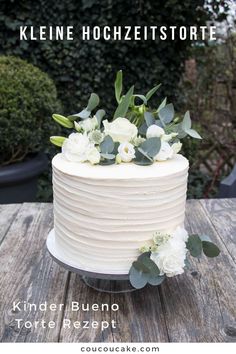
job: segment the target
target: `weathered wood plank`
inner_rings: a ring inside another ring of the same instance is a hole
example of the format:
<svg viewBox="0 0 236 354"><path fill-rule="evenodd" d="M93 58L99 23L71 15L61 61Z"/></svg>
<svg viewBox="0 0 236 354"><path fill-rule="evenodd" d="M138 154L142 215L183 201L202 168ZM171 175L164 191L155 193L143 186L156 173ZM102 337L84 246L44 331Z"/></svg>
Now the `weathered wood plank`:
<svg viewBox="0 0 236 354"><path fill-rule="evenodd" d="M227 249L229 253L236 263L236 199L207 199L205 200L201 200L201 204L206 212L206 215L213 225L222 241Z"/></svg>
<svg viewBox="0 0 236 354"><path fill-rule="evenodd" d="M35 311L12 311L13 301L24 301L38 305L46 301L49 303L64 303L68 276L67 272L55 264L46 251L45 242L46 237L49 231L52 227L52 208L51 204L24 204L19 211L6 236L0 248L0 282L1 286L0 297L0 341L5 342L50 342L57 341L63 312L55 312L49 311L45 312ZM27 329L22 326L19 329L15 320L21 318L25 321L32 321L45 319L47 321L52 320L56 322L56 327L53 329L44 328L34 329Z"/></svg>
<svg viewBox="0 0 236 354"><path fill-rule="evenodd" d="M5 205L0 205L0 245L7 233L18 212L22 205L23 204L9 204Z"/></svg>
<svg viewBox="0 0 236 354"><path fill-rule="evenodd" d="M200 201L188 201L186 227L192 233L208 234L218 244L221 249L221 255L216 259L208 259L205 257L199 261L192 258L193 271L184 274L174 279L170 279L162 285L160 290L163 295L163 302L165 310L165 317L170 341L175 342L235 342L236 338L236 285L235 281L236 267L225 246L218 235L209 219L206 216L206 211L202 208Z"/></svg>
<svg viewBox="0 0 236 354"><path fill-rule="evenodd" d="M86 286L79 276L72 273L68 289L68 294L66 308L64 318L73 321L89 321L90 325L93 321L97 321L101 324L103 320L110 324L113 319L116 323L118 327L114 328L110 326L102 331L100 326L94 330L93 328L87 329L71 329L61 328L60 339L61 342L136 342L164 342L168 341L164 318L159 295L157 288L148 288L130 293L120 294L113 294L98 292ZM82 312L84 311L75 312L71 311L71 305L72 301L77 301L81 304L89 304L90 308L94 304L118 304L120 310L116 311L97 311Z"/></svg>

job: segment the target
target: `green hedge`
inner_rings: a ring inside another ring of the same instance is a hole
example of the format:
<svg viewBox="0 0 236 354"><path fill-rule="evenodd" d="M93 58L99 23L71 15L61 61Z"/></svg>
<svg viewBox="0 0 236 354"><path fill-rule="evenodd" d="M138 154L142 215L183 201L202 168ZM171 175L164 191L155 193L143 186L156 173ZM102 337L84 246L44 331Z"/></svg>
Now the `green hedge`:
<svg viewBox="0 0 236 354"><path fill-rule="evenodd" d="M64 1L42 0L35 2L28 0L17 1L2 0L0 11L0 52L19 56L38 66L49 74L55 81L60 97L64 103L65 113L73 113L86 103L89 93L93 91L99 92L104 106L112 112L113 98L110 94L111 84L114 79L115 72L120 69L124 69L127 87L132 83L136 83L136 88L143 92L157 83L162 81L163 85L160 94L164 93L171 99L175 100L178 95L177 87L189 46L189 41L142 41L138 42L128 41L94 41L80 42L79 37L75 37L73 42L47 41L19 41L19 25L26 25L53 25L72 25L78 28L82 25L98 26L111 25L167 25L203 25L212 15L210 9L203 9L204 0L145 0L106 0L102 1L94 0L68 0ZM218 12L219 1L213 0L215 6L214 11Z"/></svg>
<svg viewBox="0 0 236 354"><path fill-rule="evenodd" d="M0 134L1 138L0 147L0 164L10 164L24 159L30 153L34 153L40 150L45 150L49 144L49 137L52 132L57 133L58 129L53 122L50 115L57 110L60 110L60 104L57 98L56 88L53 82L48 75L32 65L21 59L9 56L0 56Z"/></svg>

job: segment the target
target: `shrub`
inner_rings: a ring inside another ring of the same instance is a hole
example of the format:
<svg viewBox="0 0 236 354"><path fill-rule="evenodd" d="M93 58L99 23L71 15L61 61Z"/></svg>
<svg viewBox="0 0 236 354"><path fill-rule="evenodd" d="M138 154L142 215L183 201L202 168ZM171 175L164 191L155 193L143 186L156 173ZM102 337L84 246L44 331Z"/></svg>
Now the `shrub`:
<svg viewBox="0 0 236 354"><path fill-rule="evenodd" d="M0 164L8 164L23 160L29 153L36 152L47 148L49 137L56 128L51 119L51 113L60 110L60 104L57 98L57 92L54 84L47 74L30 64L18 58L9 56L0 56L0 135L1 139L0 150Z"/></svg>

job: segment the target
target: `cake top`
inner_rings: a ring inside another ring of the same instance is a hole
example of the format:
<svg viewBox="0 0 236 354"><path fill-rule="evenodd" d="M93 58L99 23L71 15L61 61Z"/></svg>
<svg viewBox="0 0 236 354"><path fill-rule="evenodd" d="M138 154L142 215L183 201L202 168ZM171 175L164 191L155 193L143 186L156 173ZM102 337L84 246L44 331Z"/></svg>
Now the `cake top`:
<svg viewBox="0 0 236 354"><path fill-rule="evenodd" d="M117 73L115 84L115 95L118 105L114 113L113 118L109 117L104 119L106 113L103 109L99 109L94 113L92 113L99 104L100 100L97 94L91 93L87 106L77 114L70 115L66 117L58 114L53 114L53 119L64 127L74 130L68 137L56 136L51 137L51 142L62 148L62 158L71 163L77 163L76 168L82 163L86 163L104 165L121 164L125 163L125 167L120 168L120 171L124 168L128 170L135 170L135 166L129 167L127 163L133 162L138 165L146 166L173 159L178 160L175 156L180 152L182 146L181 139L187 136L201 140L201 137L192 127L189 111L186 112L183 117L176 115L173 104L167 102L166 97L155 109L150 107L148 103L150 99L161 85L156 86L145 95L139 94L134 94L134 86L131 87L125 95L122 95L123 85L122 70Z"/></svg>
<svg viewBox="0 0 236 354"><path fill-rule="evenodd" d="M161 163L156 162L151 165L147 166L143 166L137 165L133 163L125 164L115 164L104 166L97 165L95 166L89 163L84 163L72 162L65 159L62 153L59 153L53 158L52 163L53 167L62 172L71 176L78 176L83 178L96 179L130 179L153 178L164 177L176 174L183 172L188 170L188 161L183 155L177 154L171 159Z"/></svg>

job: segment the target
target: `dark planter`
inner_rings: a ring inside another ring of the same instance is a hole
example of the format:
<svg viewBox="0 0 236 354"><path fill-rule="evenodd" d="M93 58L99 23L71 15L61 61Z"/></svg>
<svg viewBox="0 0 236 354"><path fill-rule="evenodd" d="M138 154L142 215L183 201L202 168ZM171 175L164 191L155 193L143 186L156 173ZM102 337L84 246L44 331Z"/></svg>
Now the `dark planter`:
<svg viewBox="0 0 236 354"><path fill-rule="evenodd" d="M37 186L37 182L38 176L47 168L48 164L46 155L42 153L38 153L33 155L23 162L13 164L8 166L0 167L0 204L14 203L31 202L36 201Z"/></svg>

